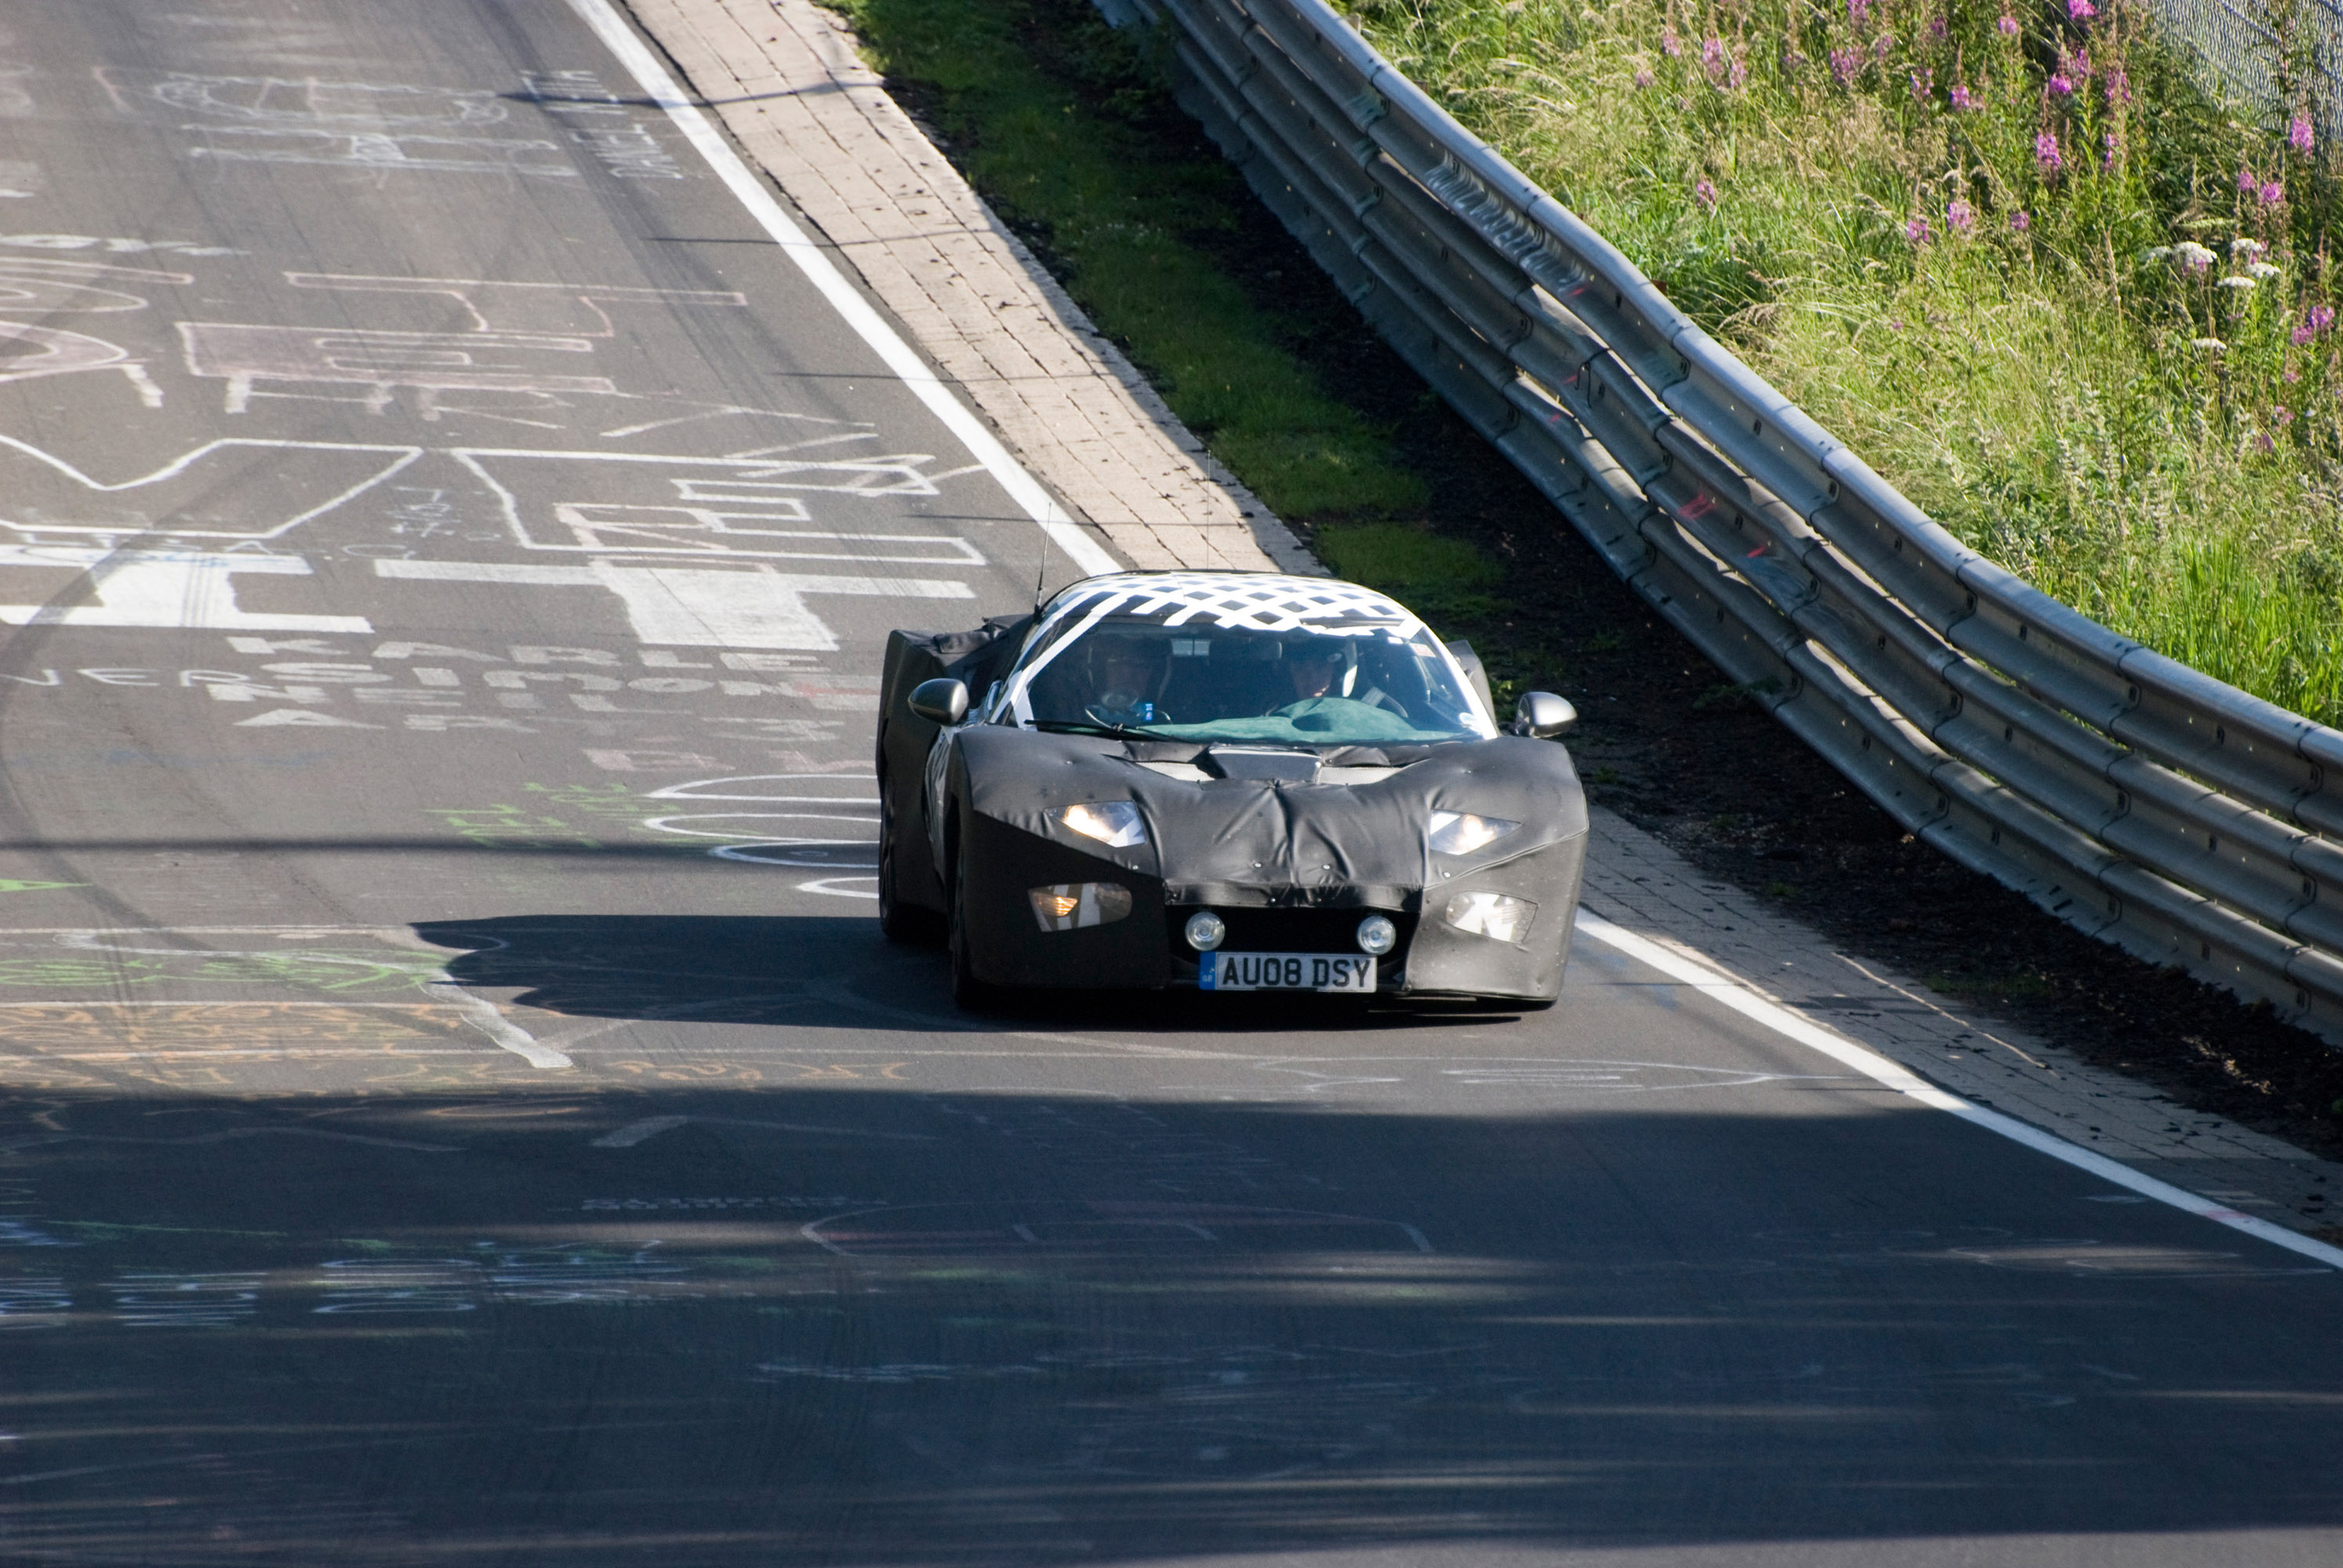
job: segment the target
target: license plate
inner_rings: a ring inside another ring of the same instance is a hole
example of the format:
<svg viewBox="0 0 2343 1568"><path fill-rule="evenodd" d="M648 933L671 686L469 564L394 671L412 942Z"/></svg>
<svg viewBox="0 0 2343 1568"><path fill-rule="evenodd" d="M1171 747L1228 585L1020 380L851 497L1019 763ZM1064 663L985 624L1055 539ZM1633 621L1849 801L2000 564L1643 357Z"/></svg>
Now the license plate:
<svg viewBox="0 0 2343 1568"><path fill-rule="evenodd" d="M1376 989L1375 960L1363 954L1212 952L1201 956L1200 989L1214 990L1308 990L1326 992L1373 993Z"/></svg>

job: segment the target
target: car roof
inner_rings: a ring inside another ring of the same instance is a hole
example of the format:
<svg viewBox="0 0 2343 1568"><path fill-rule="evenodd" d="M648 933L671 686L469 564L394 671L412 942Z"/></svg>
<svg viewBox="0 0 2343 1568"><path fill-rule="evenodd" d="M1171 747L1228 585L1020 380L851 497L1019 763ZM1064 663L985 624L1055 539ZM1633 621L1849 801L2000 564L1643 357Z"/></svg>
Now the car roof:
<svg viewBox="0 0 2343 1568"><path fill-rule="evenodd" d="M1081 609L1089 617L1110 614L1156 620L1166 626L1211 627L1227 630L1288 631L1346 621L1415 626L1417 618L1397 601L1369 588L1336 578L1235 571L1152 571L1108 574L1081 580L1059 592L1041 611L1045 625Z"/></svg>

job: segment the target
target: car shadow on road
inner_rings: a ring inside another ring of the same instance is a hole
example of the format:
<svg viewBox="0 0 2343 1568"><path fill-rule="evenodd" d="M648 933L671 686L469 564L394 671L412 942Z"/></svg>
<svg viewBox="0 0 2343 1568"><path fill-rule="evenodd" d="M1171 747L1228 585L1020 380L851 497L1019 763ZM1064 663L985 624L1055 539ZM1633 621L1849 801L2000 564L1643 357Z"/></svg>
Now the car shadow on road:
<svg viewBox="0 0 2343 1568"><path fill-rule="evenodd" d="M509 1000L522 1007L574 1016L878 1030L991 1030L1028 1024L1160 1032L1435 1029L1517 1016L1511 1010L1484 1004L1316 996L1212 996L1184 990L1160 992L1041 991L1013 993L986 1014L965 1013L951 1003L946 960L939 950L890 944L870 919L850 917L544 914L417 923L412 928L426 942L461 952L446 966L450 978L472 989L518 990Z"/></svg>

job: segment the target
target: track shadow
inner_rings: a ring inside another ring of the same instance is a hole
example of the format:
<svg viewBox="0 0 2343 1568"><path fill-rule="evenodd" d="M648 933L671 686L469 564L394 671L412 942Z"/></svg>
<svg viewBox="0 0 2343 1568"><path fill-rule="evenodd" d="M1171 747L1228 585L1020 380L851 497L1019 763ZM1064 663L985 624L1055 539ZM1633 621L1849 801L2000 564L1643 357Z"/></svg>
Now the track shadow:
<svg viewBox="0 0 2343 1568"><path fill-rule="evenodd" d="M2330 1403L2343 1379L2336 1278L2164 1209L2095 1206L2087 1176L1916 1187L1897 1173L1957 1167L1966 1132L1946 1117L1754 1114L1715 1099L1523 1117L1494 1102L1443 1115L945 1090L610 1091L526 1086L512 1091L249 1100L51 1093L0 1110L0 1310L9 1441L0 1446L0 1554L16 1562L984 1564L1377 1552L1383 1563L1514 1562L1507 1553L1618 1551L1644 1564L2212 1561L2217 1532L2273 1531L2314 1554L2343 1515Z"/></svg>

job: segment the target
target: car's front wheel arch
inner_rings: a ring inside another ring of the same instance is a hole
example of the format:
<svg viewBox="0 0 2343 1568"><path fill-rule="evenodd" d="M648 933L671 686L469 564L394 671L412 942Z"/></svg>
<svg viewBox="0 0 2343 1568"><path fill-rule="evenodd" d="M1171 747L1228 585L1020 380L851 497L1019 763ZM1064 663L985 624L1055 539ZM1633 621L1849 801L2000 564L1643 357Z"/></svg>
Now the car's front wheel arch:
<svg viewBox="0 0 2343 1568"><path fill-rule="evenodd" d="M967 899L970 879L966 862L968 839L963 812L956 801L949 804L945 819L945 864L942 869L949 914L947 943L950 960L954 1003L966 1010L983 1011L1000 1004L1001 990L975 974Z"/></svg>

